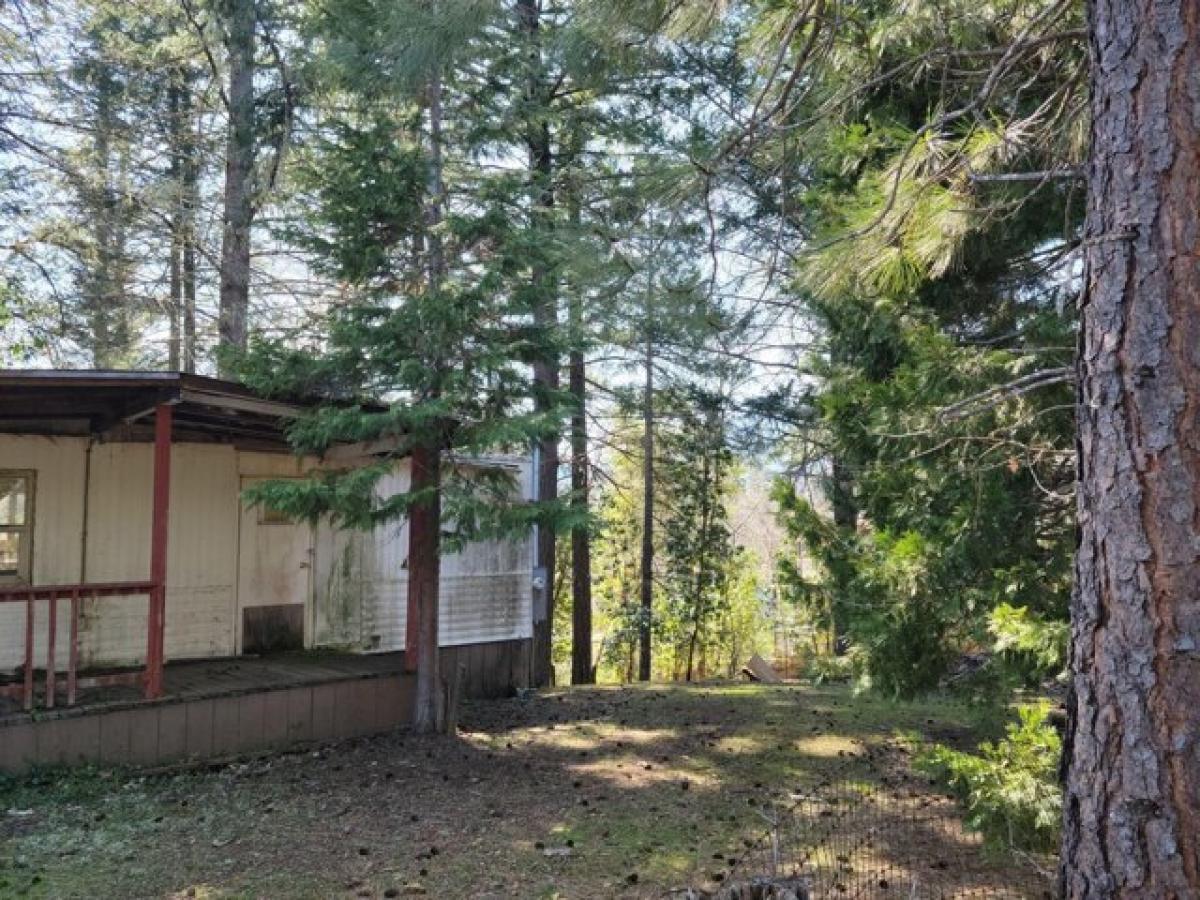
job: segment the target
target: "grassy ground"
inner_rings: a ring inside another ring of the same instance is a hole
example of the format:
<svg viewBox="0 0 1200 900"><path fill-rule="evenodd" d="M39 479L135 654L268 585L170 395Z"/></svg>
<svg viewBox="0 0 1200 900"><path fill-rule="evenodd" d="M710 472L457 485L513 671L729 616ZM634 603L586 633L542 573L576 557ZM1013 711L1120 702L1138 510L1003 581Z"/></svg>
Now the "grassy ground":
<svg viewBox="0 0 1200 900"><path fill-rule="evenodd" d="M891 783L904 776L906 748L894 736L902 732L961 743L969 739L969 717L954 704L898 705L852 697L840 688L701 685L551 691L530 699L469 704L456 739L422 739L396 734L197 772L149 777L118 771L62 772L0 786L0 897L107 898L297 898L429 896L470 897L655 897L690 884L712 883L746 838L762 833L761 806L840 772Z"/></svg>

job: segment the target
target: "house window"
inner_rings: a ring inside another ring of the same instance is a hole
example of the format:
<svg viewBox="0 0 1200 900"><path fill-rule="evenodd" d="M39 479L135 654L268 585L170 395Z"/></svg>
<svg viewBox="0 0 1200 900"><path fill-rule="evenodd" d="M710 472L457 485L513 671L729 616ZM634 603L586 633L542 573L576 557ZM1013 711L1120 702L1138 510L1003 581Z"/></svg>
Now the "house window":
<svg viewBox="0 0 1200 900"><path fill-rule="evenodd" d="M31 573L34 475L28 471L0 470L0 582L29 582Z"/></svg>
<svg viewBox="0 0 1200 900"><path fill-rule="evenodd" d="M294 521L286 514L273 508L267 507L264 503L258 506L259 515L258 520L259 524L290 524Z"/></svg>

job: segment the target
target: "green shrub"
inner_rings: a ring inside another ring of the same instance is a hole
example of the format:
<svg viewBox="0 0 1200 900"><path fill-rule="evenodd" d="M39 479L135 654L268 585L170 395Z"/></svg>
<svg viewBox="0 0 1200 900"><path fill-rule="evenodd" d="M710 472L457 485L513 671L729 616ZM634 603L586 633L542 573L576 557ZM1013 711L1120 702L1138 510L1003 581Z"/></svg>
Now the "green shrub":
<svg viewBox="0 0 1200 900"><path fill-rule="evenodd" d="M988 629L994 639L995 651L1013 658L1032 678L1044 678L1060 674L1065 667L1070 625L1065 621L1049 620L1030 611L1027 607L1001 603L989 615Z"/></svg>
<svg viewBox="0 0 1200 900"><path fill-rule="evenodd" d="M990 845L1024 850L1051 851L1058 845L1061 815L1061 790L1056 779L1061 749L1059 733L1048 721L1049 703L1020 706L1018 722L1008 724L1005 737L996 743L986 742L980 745L978 755L957 751L940 744L920 755L916 763L921 770L944 781L966 805L968 825L980 831Z"/></svg>
<svg viewBox="0 0 1200 900"><path fill-rule="evenodd" d="M944 624L939 620L937 612L919 597L889 609L885 625L877 626L865 643L865 685L886 696L903 699L911 699L936 688L949 666L953 653L946 637Z"/></svg>

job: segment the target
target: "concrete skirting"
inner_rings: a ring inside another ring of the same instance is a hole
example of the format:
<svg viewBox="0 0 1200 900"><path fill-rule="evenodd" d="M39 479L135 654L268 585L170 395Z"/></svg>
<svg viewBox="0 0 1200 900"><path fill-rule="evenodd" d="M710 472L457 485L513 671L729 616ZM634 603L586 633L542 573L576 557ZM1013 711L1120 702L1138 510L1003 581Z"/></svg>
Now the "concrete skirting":
<svg viewBox="0 0 1200 900"><path fill-rule="evenodd" d="M0 724L0 771L17 774L36 767L90 763L106 765L154 766L192 759L218 758L382 732L410 723L415 680L408 674L383 674L364 677L203 698L170 698L160 701L71 708L47 713L6 717Z"/></svg>

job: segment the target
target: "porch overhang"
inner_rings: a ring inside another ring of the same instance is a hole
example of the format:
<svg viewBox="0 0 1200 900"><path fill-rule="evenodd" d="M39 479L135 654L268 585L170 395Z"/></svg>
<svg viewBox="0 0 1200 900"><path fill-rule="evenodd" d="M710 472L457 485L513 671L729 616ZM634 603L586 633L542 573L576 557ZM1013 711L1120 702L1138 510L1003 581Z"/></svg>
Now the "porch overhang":
<svg viewBox="0 0 1200 900"><path fill-rule="evenodd" d="M154 440L154 411L165 403L173 408L173 438L177 441L233 444L241 448L281 452L289 449L284 428L304 409L302 405L261 398L242 384L188 373L99 370L0 370L0 433L89 436L108 441L150 442Z"/></svg>
<svg viewBox="0 0 1200 900"><path fill-rule="evenodd" d="M78 624L81 600L143 593L148 596L145 671L114 676L109 680L140 682L147 700L161 696L163 688L164 649L172 443L181 441L231 444L243 449L287 452L286 423L300 414L302 407L259 397L240 384L187 373L96 370L0 370L0 433L53 436L82 436L104 441L153 443L152 497L149 580L116 584L26 585L0 586L0 601L25 605L25 654L21 684L0 686L0 693L21 697L26 711L34 706L35 629L38 603L45 603L47 632L46 705L53 708L56 698L55 634L58 600L70 600L70 644L67 655L67 703L74 704L78 662Z"/></svg>

